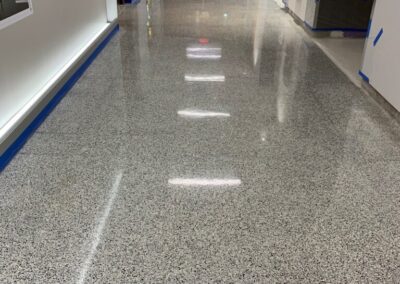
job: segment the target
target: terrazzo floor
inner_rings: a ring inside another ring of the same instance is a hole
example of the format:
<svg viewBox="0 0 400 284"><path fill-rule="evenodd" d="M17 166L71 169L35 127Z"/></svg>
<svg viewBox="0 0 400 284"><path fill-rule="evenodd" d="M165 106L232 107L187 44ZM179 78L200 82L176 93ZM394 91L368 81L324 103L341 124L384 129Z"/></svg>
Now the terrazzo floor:
<svg viewBox="0 0 400 284"><path fill-rule="evenodd" d="M155 0L124 7L120 11L121 29L80 80L0 176L0 283L400 283L400 127L378 104L350 82L290 17L271 0Z"/></svg>

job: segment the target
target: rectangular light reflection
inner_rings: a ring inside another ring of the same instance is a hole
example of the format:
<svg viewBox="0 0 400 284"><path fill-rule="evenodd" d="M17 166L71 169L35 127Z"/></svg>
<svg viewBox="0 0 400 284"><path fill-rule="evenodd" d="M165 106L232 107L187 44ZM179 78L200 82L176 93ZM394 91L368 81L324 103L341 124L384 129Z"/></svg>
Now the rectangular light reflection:
<svg viewBox="0 0 400 284"><path fill-rule="evenodd" d="M169 178L168 183L174 185L195 186L233 186L242 184L240 179L216 179L196 178L173 178L175 179L170 179Z"/></svg>
<svg viewBox="0 0 400 284"><path fill-rule="evenodd" d="M214 60L221 59L222 56L221 55L213 54L199 54L191 53L187 53L187 58L192 59L209 59Z"/></svg>
<svg viewBox="0 0 400 284"><path fill-rule="evenodd" d="M221 48L217 47L187 47L186 50L188 52L208 52L217 53L221 53Z"/></svg>
<svg viewBox="0 0 400 284"><path fill-rule="evenodd" d="M223 75L185 75L185 81L190 82L225 82L225 76Z"/></svg>
<svg viewBox="0 0 400 284"><path fill-rule="evenodd" d="M199 59L214 60L218 60L222 58L222 54L221 49L220 47L203 47L199 46L201 47L187 47L186 50L186 57L189 59Z"/></svg>
<svg viewBox="0 0 400 284"><path fill-rule="evenodd" d="M230 117L230 115L229 113L219 112L203 111L193 110L181 110L177 112L179 116L186 117L202 118L207 117Z"/></svg>

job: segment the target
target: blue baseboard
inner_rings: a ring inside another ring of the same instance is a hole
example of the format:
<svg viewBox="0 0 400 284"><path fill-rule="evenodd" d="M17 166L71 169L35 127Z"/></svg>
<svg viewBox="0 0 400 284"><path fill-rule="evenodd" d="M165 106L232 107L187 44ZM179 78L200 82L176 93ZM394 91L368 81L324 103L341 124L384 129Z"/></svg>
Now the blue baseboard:
<svg viewBox="0 0 400 284"><path fill-rule="evenodd" d="M142 1L140 0L125 0L125 2L124 0L125 4L131 4L136 5L140 3Z"/></svg>
<svg viewBox="0 0 400 284"><path fill-rule="evenodd" d="M365 29L345 28L315 28L313 27L305 21L304 22L305 26L311 30L315 32L332 32L336 31L343 32L366 32L369 30Z"/></svg>
<svg viewBox="0 0 400 284"><path fill-rule="evenodd" d="M366 75L360 70L359 69L359 73L360 77L366 82L369 83L369 79L367 75Z"/></svg>
<svg viewBox="0 0 400 284"><path fill-rule="evenodd" d="M34 133L45 120L63 98L71 89L105 47L112 38L119 30L118 24L96 48L79 68L73 74L50 101L29 125L25 129L19 136L6 150L0 157L0 172L2 172L10 162L13 158L25 144Z"/></svg>

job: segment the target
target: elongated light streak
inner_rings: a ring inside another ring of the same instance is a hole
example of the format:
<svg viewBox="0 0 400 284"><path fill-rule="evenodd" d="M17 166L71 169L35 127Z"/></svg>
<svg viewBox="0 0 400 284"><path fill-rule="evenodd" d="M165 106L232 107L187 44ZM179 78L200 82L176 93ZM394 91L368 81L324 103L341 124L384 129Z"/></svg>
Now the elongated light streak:
<svg viewBox="0 0 400 284"><path fill-rule="evenodd" d="M92 237L92 240L89 252L84 262L81 267L81 272L80 270L78 281L77 279L77 284L81 284L85 283L86 278L91 266L97 251L97 248L101 240L102 235L108 219L116 198L117 194L118 194L123 174L123 171L120 171L117 175L115 181L109 194L109 197L102 214L99 219L96 228Z"/></svg>
<svg viewBox="0 0 400 284"><path fill-rule="evenodd" d="M233 186L242 184L240 179L217 179L197 178L174 178L168 180L168 183L172 185L176 185L195 186Z"/></svg>
<svg viewBox="0 0 400 284"><path fill-rule="evenodd" d="M225 80L225 76L223 75L185 75L185 81L192 82L224 82Z"/></svg>
<svg viewBox="0 0 400 284"><path fill-rule="evenodd" d="M222 56L217 54L201 54L187 53L187 58L192 59L221 59Z"/></svg>
<svg viewBox="0 0 400 284"><path fill-rule="evenodd" d="M205 47L190 47L186 48L186 51L189 52L200 52L198 51L205 52L203 51L208 52L215 52L219 53L221 52L221 48Z"/></svg>
<svg viewBox="0 0 400 284"><path fill-rule="evenodd" d="M209 117L230 117L230 115L229 113L219 112L203 111L195 110L181 110L177 112L179 116L188 117L200 118Z"/></svg>

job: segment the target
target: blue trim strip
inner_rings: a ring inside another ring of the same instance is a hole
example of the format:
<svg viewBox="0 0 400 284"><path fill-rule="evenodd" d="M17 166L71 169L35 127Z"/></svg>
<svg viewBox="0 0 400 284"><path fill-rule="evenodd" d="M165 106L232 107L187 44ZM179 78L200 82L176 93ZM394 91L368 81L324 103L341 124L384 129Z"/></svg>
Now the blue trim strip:
<svg viewBox="0 0 400 284"><path fill-rule="evenodd" d="M369 79L368 76L366 76L360 69L359 72L358 72L361 78L368 83L369 83Z"/></svg>
<svg viewBox="0 0 400 284"><path fill-rule="evenodd" d="M309 28L311 30L315 32L325 32L334 31L351 32L366 32L369 30L365 29L361 29L347 28L314 28L309 24L305 21L304 22L305 26Z"/></svg>
<svg viewBox="0 0 400 284"><path fill-rule="evenodd" d="M376 46L380 39L383 34L383 28L381 28L381 29L377 35L373 43L373 46Z"/></svg>
<svg viewBox="0 0 400 284"><path fill-rule="evenodd" d="M34 133L52 111L79 79L84 73L91 64L101 52L112 38L119 30L119 25L117 25L98 46L92 53L88 58L68 80L57 93L37 116L29 125L20 135L9 147L0 157L0 172L2 172L13 158L19 151Z"/></svg>
<svg viewBox="0 0 400 284"><path fill-rule="evenodd" d="M125 4L131 4L136 5L140 3L142 1L140 0L125 0L124 3Z"/></svg>

